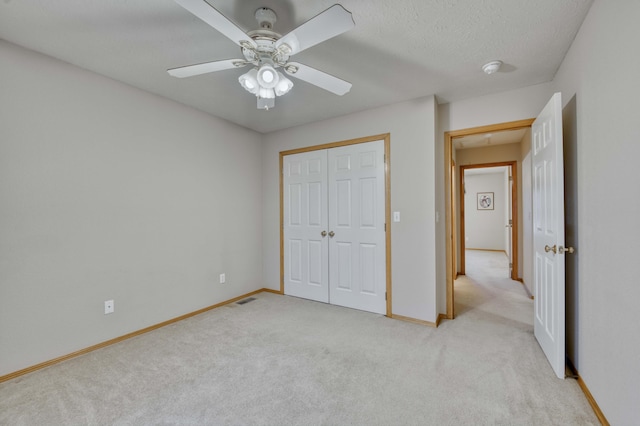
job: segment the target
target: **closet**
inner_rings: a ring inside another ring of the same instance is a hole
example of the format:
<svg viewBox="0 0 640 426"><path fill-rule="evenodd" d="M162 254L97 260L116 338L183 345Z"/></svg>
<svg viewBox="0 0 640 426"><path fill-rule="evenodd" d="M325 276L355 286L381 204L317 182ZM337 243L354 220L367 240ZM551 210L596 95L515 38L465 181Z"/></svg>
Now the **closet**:
<svg viewBox="0 0 640 426"><path fill-rule="evenodd" d="M385 220L385 153L384 140L375 141L287 155L283 157L282 179L284 288L284 294L382 314L386 314L386 243Z"/></svg>

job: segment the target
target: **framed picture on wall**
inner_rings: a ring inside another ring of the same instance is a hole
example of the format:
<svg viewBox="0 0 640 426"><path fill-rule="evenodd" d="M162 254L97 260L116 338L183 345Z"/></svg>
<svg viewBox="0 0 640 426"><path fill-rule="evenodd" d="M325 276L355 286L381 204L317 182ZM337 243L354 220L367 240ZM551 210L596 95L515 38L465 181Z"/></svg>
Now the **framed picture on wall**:
<svg viewBox="0 0 640 426"><path fill-rule="evenodd" d="M494 210L494 192L478 192L477 195L477 210Z"/></svg>

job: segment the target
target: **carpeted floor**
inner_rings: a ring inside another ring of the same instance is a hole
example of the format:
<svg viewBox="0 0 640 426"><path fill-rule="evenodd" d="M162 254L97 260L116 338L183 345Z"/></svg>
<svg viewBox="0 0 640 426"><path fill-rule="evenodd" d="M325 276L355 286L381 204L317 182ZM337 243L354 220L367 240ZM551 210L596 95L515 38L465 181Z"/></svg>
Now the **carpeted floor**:
<svg viewBox="0 0 640 426"><path fill-rule="evenodd" d="M0 425L428 425L595 425L599 424L575 380L557 380L533 337L532 322L533 306L520 284L500 276L500 259L469 253L466 276L456 281L457 320L444 322L436 329L391 319L384 316L263 292L251 303L228 305L141 336L13 380L0 385Z"/></svg>

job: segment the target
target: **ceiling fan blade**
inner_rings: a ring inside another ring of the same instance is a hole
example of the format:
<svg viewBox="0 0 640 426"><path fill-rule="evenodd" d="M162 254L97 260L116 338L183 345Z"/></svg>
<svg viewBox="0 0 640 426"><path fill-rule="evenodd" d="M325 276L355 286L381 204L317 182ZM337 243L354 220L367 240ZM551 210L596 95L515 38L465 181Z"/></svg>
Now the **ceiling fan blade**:
<svg viewBox="0 0 640 426"><path fill-rule="evenodd" d="M194 76L228 69L238 68L247 64L245 60L237 59L228 59L230 60L225 60L209 62L198 64L173 68L166 71L171 75L171 76L181 78Z"/></svg>
<svg viewBox="0 0 640 426"><path fill-rule="evenodd" d="M346 81L308 66L294 62L289 62L283 67L286 73L294 77L341 96L350 91L352 84ZM294 68L298 71L293 72Z"/></svg>
<svg viewBox="0 0 640 426"><path fill-rule="evenodd" d="M347 31L354 27L355 23L350 12L340 5L336 4L312 18L278 40L276 43L277 48L285 44L291 49L290 56Z"/></svg>
<svg viewBox="0 0 640 426"><path fill-rule="evenodd" d="M173 0L178 4L190 12L197 17L205 22L235 43L241 46L241 42L246 42L255 47L257 46L254 40L250 37L240 28L212 6L203 0Z"/></svg>

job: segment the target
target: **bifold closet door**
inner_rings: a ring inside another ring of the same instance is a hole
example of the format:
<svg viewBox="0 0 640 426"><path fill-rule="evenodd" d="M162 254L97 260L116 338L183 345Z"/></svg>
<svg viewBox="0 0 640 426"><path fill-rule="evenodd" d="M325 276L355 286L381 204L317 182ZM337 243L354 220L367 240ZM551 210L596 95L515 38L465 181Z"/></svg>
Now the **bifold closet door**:
<svg viewBox="0 0 640 426"><path fill-rule="evenodd" d="M328 277L328 243L327 230L328 226L327 207L327 150L321 150L285 156L283 160L283 189L284 285L285 294L323 302L329 302Z"/></svg>
<svg viewBox="0 0 640 426"><path fill-rule="evenodd" d="M283 190L284 284L285 294L378 313L386 314L385 182L384 145L383 140L285 156L283 160Z"/></svg>

